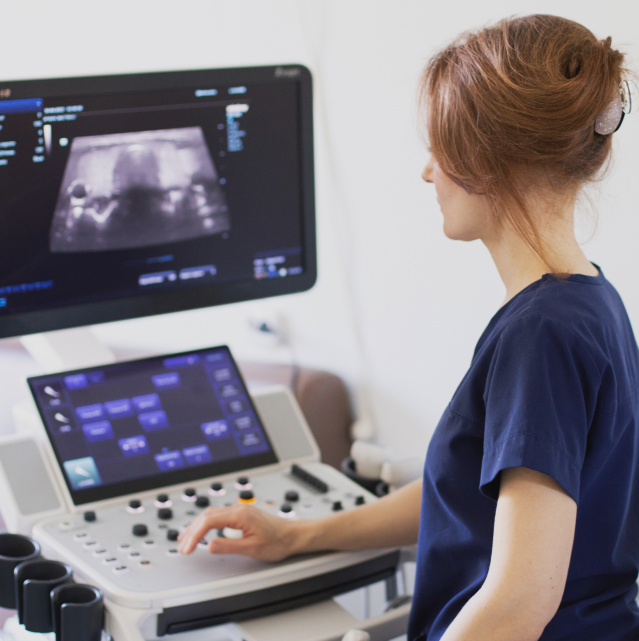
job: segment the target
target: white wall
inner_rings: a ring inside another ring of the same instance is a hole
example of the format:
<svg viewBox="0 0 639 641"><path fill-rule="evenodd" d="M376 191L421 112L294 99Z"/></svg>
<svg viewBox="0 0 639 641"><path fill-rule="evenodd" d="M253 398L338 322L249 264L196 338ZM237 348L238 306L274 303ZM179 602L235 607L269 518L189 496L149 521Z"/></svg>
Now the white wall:
<svg viewBox="0 0 639 641"><path fill-rule="evenodd" d="M327 112L328 133L338 185L345 195L350 225L352 259L358 314L370 367L375 413L383 440L405 455L423 446L469 363L476 340L502 300L504 291L486 249L478 243L462 244L447 240L441 232L441 217L432 188L421 181L419 175L427 156L416 134L415 96L418 77L428 56L463 30L478 27L511 14L556 13L583 23L602 38L611 35L616 46L623 44L639 60L639 3L626 1L607 2L605 12L601 2L489 0L481 3L464 0L449 3L406 0L332 0L305 4L324 17L321 26L316 22L319 79ZM595 238L585 246L588 256L599 264L623 295L635 326L639 328L639 255L634 248L639 234L639 201L635 189L639 151L639 115L627 118L616 139L616 160L610 180L597 188L602 198L593 198L601 217Z"/></svg>
<svg viewBox="0 0 639 641"><path fill-rule="evenodd" d="M327 368L343 375L356 390L366 389L381 441L392 446L396 456L409 456L424 450L433 427L469 363L476 340L501 301L503 289L486 250L477 243L464 245L446 240L441 231L441 218L432 188L418 178L427 156L416 133L415 94L419 72L430 54L461 31L516 13L554 13L575 19L637 56L639 3L627 0L600 2L495 0L440 3L411 0L186 0L180 2L136 0L93 3L70 0L56 2L6 1L1 4L0 75L3 79L292 62L304 62L314 70L316 83L319 283L311 292L279 299L114 324L97 328L101 338L115 344L167 351L226 342L243 358L287 360L288 352L261 345L247 328L247 316L280 312L286 316L298 357L304 364ZM639 255L634 248L639 234L638 197L635 189L639 143L639 115L627 119L616 138L616 163L610 178L598 187L599 227L585 250L620 290L634 323L639 328Z"/></svg>

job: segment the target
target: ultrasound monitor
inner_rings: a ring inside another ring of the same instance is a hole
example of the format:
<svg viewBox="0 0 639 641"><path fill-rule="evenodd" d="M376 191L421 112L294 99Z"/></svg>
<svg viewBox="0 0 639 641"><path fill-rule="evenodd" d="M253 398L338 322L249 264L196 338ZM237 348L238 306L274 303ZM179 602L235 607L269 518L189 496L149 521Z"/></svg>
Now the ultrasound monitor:
<svg viewBox="0 0 639 641"><path fill-rule="evenodd" d="M0 83L0 235L0 338L197 308L307 290L316 282L311 75L304 66L282 66L21 81Z"/></svg>

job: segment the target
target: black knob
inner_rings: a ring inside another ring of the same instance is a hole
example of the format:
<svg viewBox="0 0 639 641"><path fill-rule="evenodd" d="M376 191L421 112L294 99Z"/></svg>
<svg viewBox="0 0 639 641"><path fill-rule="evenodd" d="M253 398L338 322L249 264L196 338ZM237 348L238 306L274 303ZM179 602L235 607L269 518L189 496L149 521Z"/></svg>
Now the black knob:
<svg viewBox="0 0 639 641"><path fill-rule="evenodd" d="M250 481L248 477L244 477L244 476L238 478L237 483L240 485L245 486L250 484Z"/></svg>
<svg viewBox="0 0 639 641"><path fill-rule="evenodd" d="M208 497L203 495L201 495L196 498L195 504L197 507L204 508L208 507L210 503L210 501Z"/></svg>
<svg viewBox="0 0 639 641"><path fill-rule="evenodd" d="M365 504L365 497L360 495L355 498L355 505L361 505Z"/></svg>
<svg viewBox="0 0 639 641"><path fill-rule="evenodd" d="M173 512L171 508L159 508L157 514L158 518L162 520L170 520L173 516Z"/></svg>
<svg viewBox="0 0 639 641"><path fill-rule="evenodd" d="M293 506L287 503L283 503L280 508L281 512L287 514L293 511Z"/></svg>
<svg viewBox="0 0 639 641"><path fill-rule="evenodd" d="M88 511L84 512L84 520L87 522L92 522L96 521L96 513L93 511Z"/></svg>
<svg viewBox="0 0 639 641"><path fill-rule="evenodd" d="M147 536L148 532L148 527L144 524L137 524L133 526L132 532L134 536L138 537L142 537Z"/></svg>
<svg viewBox="0 0 639 641"><path fill-rule="evenodd" d="M252 490L244 490L239 492L239 499L242 501L251 501L255 498Z"/></svg>
<svg viewBox="0 0 639 641"><path fill-rule="evenodd" d="M299 501L299 496L298 492L294 490L291 490L286 492L285 496L285 500L290 503L293 503Z"/></svg>
<svg viewBox="0 0 639 641"><path fill-rule="evenodd" d="M219 482L215 482L211 484L211 490L213 490L215 492L220 492L223 488L223 484Z"/></svg>
<svg viewBox="0 0 639 641"><path fill-rule="evenodd" d="M166 494L159 494L156 499L158 503L165 503L169 502L169 496Z"/></svg>
<svg viewBox="0 0 639 641"><path fill-rule="evenodd" d="M177 541L178 539L179 534L178 530L173 529L169 529L167 532L167 540L172 541Z"/></svg>
<svg viewBox="0 0 639 641"><path fill-rule="evenodd" d="M132 509L139 509L142 505L141 501L136 499L134 499L129 501L129 507Z"/></svg>
<svg viewBox="0 0 639 641"><path fill-rule="evenodd" d="M196 490L193 488L186 488L184 491L184 495L188 497L195 497L196 495Z"/></svg>
<svg viewBox="0 0 639 641"><path fill-rule="evenodd" d="M339 511L343 510L343 506L341 501L335 501L334 503L333 501L332 510L335 511Z"/></svg>

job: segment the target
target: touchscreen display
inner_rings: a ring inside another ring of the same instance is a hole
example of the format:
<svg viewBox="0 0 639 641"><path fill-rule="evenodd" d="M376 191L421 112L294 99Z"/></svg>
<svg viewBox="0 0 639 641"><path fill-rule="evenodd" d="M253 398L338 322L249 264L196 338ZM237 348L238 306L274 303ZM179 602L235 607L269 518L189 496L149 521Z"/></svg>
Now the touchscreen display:
<svg viewBox="0 0 639 641"><path fill-rule="evenodd" d="M215 348L31 378L28 381L75 505L278 462L266 433L228 348Z"/></svg>

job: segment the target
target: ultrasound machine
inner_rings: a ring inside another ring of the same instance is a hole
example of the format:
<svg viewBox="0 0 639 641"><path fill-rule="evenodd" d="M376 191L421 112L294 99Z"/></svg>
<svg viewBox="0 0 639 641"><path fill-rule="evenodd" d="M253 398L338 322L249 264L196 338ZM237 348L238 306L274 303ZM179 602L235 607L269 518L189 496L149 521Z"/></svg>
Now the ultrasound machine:
<svg viewBox="0 0 639 641"><path fill-rule="evenodd" d="M312 99L311 75L303 65L4 82L0 102L0 338L19 336L47 372L28 379L29 403L15 409L18 433L0 439L0 509L11 534L0 534L0 567L14 572L18 619L7 622L6 639L77 638L64 629L64 604L46 620L29 624L36 585L74 582L91 587L104 607L104 632L115 641L183 640L244 641L337 640L350 627L366 627L377 641L402 633L408 605L358 624L331 597L395 576L402 552L396 549L302 555L274 564L243 557L210 555L206 546L213 536L240 538L243 532L227 528L210 532L190 557L177 553L177 537L205 508L247 504L284 519L312 519L373 502L377 498L333 468L321 463L318 447L291 392L281 387L250 395L228 348L222 346L119 363L86 332L89 325L305 291L316 281ZM57 587L51 593L51 605L74 592ZM84 613L90 602L80 598L70 604ZM0 574L0 604L9 591Z"/></svg>

